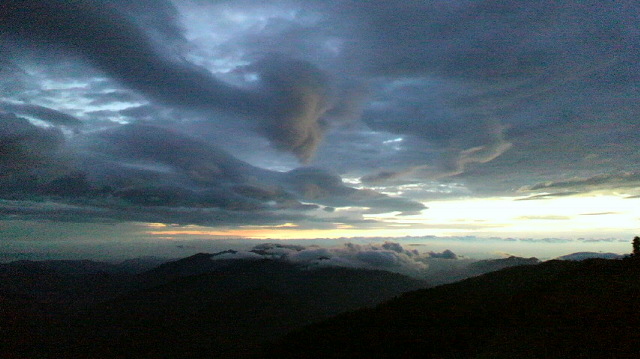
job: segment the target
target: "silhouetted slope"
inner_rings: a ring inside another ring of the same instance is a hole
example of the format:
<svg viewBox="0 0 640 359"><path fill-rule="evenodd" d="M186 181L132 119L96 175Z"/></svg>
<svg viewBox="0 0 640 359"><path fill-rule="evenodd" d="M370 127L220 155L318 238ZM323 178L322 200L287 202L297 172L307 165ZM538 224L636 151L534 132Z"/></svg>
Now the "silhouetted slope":
<svg viewBox="0 0 640 359"><path fill-rule="evenodd" d="M427 275L426 280L434 286L436 285L452 283L468 278L473 277L511 267L526 265L533 265L541 263L541 261L535 257L527 258L512 256L505 258L491 259L475 261L464 265L443 270L435 270Z"/></svg>
<svg viewBox="0 0 640 359"><path fill-rule="evenodd" d="M236 252L234 251L225 251L213 254L205 253L200 253L184 258L164 263L152 269L140 274L137 279L141 284L148 286L160 285L176 279L182 277L201 274L215 271L220 268L228 265L235 260L212 260L212 258L225 253Z"/></svg>
<svg viewBox="0 0 640 359"><path fill-rule="evenodd" d="M534 266L514 267L455 283L409 293L375 308L348 313L291 334L267 350L268 357L291 358L567 358L635 358L640 352L640 268L638 261L593 259L580 262L552 261Z"/></svg>
<svg viewBox="0 0 640 359"><path fill-rule="evenodd" d="M75 333L70 328L69 316L84 308L109 300L140 286L135 275L143 269L158 265L160 260L155 258L140 258L140 259L114 264L84 260L17 261L9 263L0 264L0 358L25 358L56 357L60 344L70 339Z"/></svg>
<svg viewBox="0 0 640 359"><path fill-rule="evenodd" d="M114 296L127 290L126 283L130 282L134 275L114 264L84 260L53 260L51 261L18 261L0 265L0 296L19 298L36 303L53 305L72 306L87 303L94 303Z"/></svg>
<svg viewBox="0 0 640 359"><path fill-rule="evenodd" d="M151 257L146 257L124 261L118 264L86 260L57 260L37 261L23 260L0 264L0 296L16 298L35 303L68 307L104 301L143 285L136 275L155 267L168 260Z"/></svg>
<svg viewBox="0 0 640 359"><path fill-rule="evenodd" d="M625 257L625 255L614 253L590 252L578 252L570 254L561 256L555 259L562 260L566 260L579 261L587 259L597 258L606 259L621 259Z"/></svg>
<svg viewBox="0 0 640 359"><path fill-rule="evenodd" d="M314 269L277 260L211 260L210 255L201 254L161 266L136 278L138 289L98 305L87 311L75 313L74 319L60 322L68 329L51 327L48 336L36 346L47 348L46 353L38 352L39 357L92 358L185 358L236 357L250 352L260 343L280 337L292 330L346 311L378 304L402 293L426 287L425 282L390 272L331 267ZM33 346L21 345L21 351L34 352ZM147 285L155 281L164 283L154 286Z"/></svg>

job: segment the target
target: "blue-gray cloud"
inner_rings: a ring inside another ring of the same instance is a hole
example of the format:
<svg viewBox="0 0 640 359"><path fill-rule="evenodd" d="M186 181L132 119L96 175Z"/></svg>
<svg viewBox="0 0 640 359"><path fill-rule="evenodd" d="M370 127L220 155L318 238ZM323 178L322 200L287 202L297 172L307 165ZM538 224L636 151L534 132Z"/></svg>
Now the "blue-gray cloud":
<svg viewBox="0 0 640 359"><path fill-rule="evenodd" d="M439 196L530 195L525 199L541 199L617 189L633 198L640 157L635 138L640 112L637 70L640 58L637 43L638 3L631 1L570 1L512 2L501 0L465 1L430 1L276 0L257 3L252 1L84 0L68 2L6 0L0 8L3 41L0 45L2 132L3 198L28 200L32 196L69 203L72 194L97 202L144 208L158 213L179 208L270 214L300 210L301 217L319 219L339 215L340 207L365 207L371 212L416 212L425 208L421 203L384 194L401 192L422 200ZM218 34L188 22L205 15ZM312 167L297 168L299 161L315 160ZM378 193L360 187L377 186Z"/></svg>
<svg viewBox="0 0 640 359"><path fill-rule="evenodd" d="M82 125L82 122L78 119L72 116L56 110L41 106L35 105L23 104L4 102L0 102L0 110L24 116L29 116L42 121L48 122L54 125L60 125L70 127L76 127Z"/></svg>
<svg viewBox="0 0 640 359"><path fill-rule="evenodd" d="M58 157L58 153L64 141L61 131L55 127L49 128L44 128L33 125L29 121L14 114L0 112L0 183L8 183L15 182L19 185L21 177L34 168L50 166ZM8 192L6 184L2 191Z"/></svg>
<svg viewBox="0 0 640 359"><path fill-rule="evenodd" d="M148 220L217 225L243 222L268 224L307 219L312 221L313 213L327 206L338 207L351 206L366 207L368 212L417 211L426 208L421 203L345 186L340 177L319 169L304 168L286 172L270 171L253 166L237 159L215 146L172 130L150 125L125 125L83 135L76 135L72 143L65 143L62 134L55 129L43 129L13 114L3 115L0 130L3 149L2 166L2 197L16 202L4 202L2 211L5 215L29 218L45 217L53 219ZM321 211L326 222L360 220L327 215L327 211ZM37 205L41 201L54 201L52 205Z"/></svg>
<svg viewBox="0 0 640 359"><path fill-rule="evenodd" d="M613 173L601 174L584 178L573 178L565 180L550 181L522 187L518 191L526 193L542 193L523 199L541 199L562 196L567 196L598 192L610 193L614 192L619 193L625 193L628 195L636 195L640 186L640 172L621 172L619 173Z"/></svg>
<svg viewBox="0 0 640 359"><path fill-rule="evenodd" d="M322 81L320 71L311 63L283 58L256 62L252 67L261 77L261 85L252 89L234 86L214 76L209 70L187 61L172 42L163 42L152 35L160 33L177 41L182 38L175 20L175 9L167 1L147 1L137 4L127 1L93 1L57 2L31 0L27 1L6 1L0 12L0 20L3 24L2 32L17 42L27 40L42 47L50 46L83 59L117 81L157 101L186 110L225 111L256 119L257 129L273 142L277 148L290 151L304 162L311 157L323 134L323 116L330 107L328 86ZM155 4L160 6L152 12L158 16L148 16L149 12L138 12L143 9L149 9ZM160 22L157 17L166 21Z"/></svg>

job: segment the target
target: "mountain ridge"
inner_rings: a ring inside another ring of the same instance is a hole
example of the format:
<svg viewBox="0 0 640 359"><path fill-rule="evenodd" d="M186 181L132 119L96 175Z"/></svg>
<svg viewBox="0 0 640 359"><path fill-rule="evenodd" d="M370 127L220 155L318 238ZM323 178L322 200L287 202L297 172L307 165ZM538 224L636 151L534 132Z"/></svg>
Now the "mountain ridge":
<svg viewBox="0 0 640 359"><path fill-rule="evenodd" d="M398 358L581 358L597 357L632 358L640 351L640 313L636 310L640 305L640 264L638 260L619 260L589 259L581 262L551 260L538 265L513 267L454 283L411 292L373 308L347 313L289 334L265 351L264 357L299 358L311 358L320 355L325 358L359 357Z"/></svg>

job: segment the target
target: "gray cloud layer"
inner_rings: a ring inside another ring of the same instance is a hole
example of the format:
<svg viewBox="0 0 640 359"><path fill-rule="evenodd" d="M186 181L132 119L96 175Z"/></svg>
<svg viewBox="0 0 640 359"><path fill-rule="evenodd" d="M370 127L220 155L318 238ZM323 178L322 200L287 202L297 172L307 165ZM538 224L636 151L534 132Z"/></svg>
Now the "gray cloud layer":
<svg viewBox="0 0 640 359"><path fill-rule="evenodd" d="M323 134L321 119L329 107L327 89L319 70L309 63L284 59L265 60L252 66L261 75L262 87L252 90L235 87L217 78L208 70L185 60L175 47L167 47L167 43L156 41L152 35L159 33L175 40L181 38L178 27L174 26L175 10L167 1L148 1L139 4L117 1L90 1L58 2L31 0L27 1L6 1L0 13L4 33L9 36L59 48L83 59L121 83L163 103L184 109L217 110L233 112L244 116L257 117L260 131L274 143L277 148L290 151L304 161L311 157ZM123 12L148 8L159 3L159 18ZM150 32L140 25L152 25Z"/></svg>
<svg viewBox="0 0 640 359"><path fill-rule="evenodd" d="M602 191L608 192L619 191L633 194L637 193L640 186L640 173L636 172L624 172L620 173L608 174L594 176L586 178L574 178L566 180L545 182L523 187L519 191L532 193L541 192L553 192L550 194L539 195L541 196L564 196L582 194L593 192Z"/></svg>
<svg viewBox="0 0 640 359"><path fill-rule="evenodd" d="M244 260L271 259L283 260L313 268L329 266L339 267L362 268L395 272L426 280L433 285L451 282L512 266L539 264L539 260L535 258L508 257L488 260L475 260L459 257L450 250L446 250L441 253L430 252L424 253L404 248L399 242L384 241L386 242L363 245L351 243L346 243L341 246L330 247L294 245L267 243L258 245L248 251L227 251L209 256L213 260L244 259Z"/></svg>
<svg viewBox="0 0 640 359"><path fill-rule="evenodd" d="M384 191L400 193L404 184L417 185L411 194L418 199L449 196L531 194L530 200L617 189L633 196L640 159L636 137L640 113L638 28L640 6L634 1L421 1L285 0L255 1L81 0L77 1L5 0L0 7L0 89L1 191L3 199L57 201L70 216L84 206L92 217L121 218L116 212L128 207L137 219L168 216L181 223L238 221L248 212L256 223L262 218L302 218L326 221L332 208L355 206L371 213L398 211L407 214L425 209L421 203L347 185L340 177L360 178L363 185L388 185ZM50 206L4 203L6 213L47 217ZM316 155L314 167L296 168L296 160L309 161Z"/></svg>
<svg viewBox="0 0 640 359"><path fill-rule="evenodd" d="M79 126L83 123L78 119L65 113L41 106L24 104L17 104L4 102L0 102L0 110L24 116L30 116L42 121L48 122L54 125L58 125L70 127L75 127Z"/></svg>
<svg viewBox="0 0 640 359"><path fill-rule="evenodd" d="M410 212L425 209L421 203L346 186L339 177L320 169L302 168L287 172L276 172L257 168L235 158L215 146L169 129L145 125L125 125L76 137L72 144L64 144L62 134L56 129L44 129L31 124L22 118L9 114L3 116L0 126L0 138L3 146L1 192L8 199L26 201L56 200L60 205L46 204L42 205L25 202L6 202L1 207L4 214L64 219L68 218L171 221L177 223L219 224L232 223L277 223L304 219L305 215L324 206L338 207L353 206L366 207L371 212L403 211Z"/></svg>

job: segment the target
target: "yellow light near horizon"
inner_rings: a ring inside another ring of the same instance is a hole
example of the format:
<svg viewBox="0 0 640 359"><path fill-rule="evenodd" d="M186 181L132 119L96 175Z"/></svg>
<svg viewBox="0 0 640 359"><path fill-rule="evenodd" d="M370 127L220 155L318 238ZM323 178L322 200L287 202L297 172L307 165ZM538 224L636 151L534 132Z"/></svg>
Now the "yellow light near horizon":
<svg viewBox="0 0 640 359"><path fill-rule="evenodd" d="M430 208L417 215L402 216L398 212L379 214L365 214L363 218L377 221L375 228L368 227L360 228L356 224L336 223L334 229L305 229L294 223L286 223L274 226L247 226L223 229L200 226L171 227L161 224L147 224L154 229L145 233L155 236L171 236L177 238L204 238L293 239L368 237L442 236L458 236L462 235L524 237L540 238L553 236L572 237L590 237L597 238L614 236L634 232L640 225L640 199L627 199L610 195L608 196L568 197L540 200L514 200L514 198L496 198L438 201L425 203Z"/></svg>
<svg viewBox="0 0 640 359"><path fill-rule="evenodd" d="M168 226L167 224L163 223L146 223L144 224L146 227L155 228L163 228Z"/></svg>
<svg viewBox="0 0 640 359"><path fill-rule="evenodd" d="M499 198L428 202L429 210L423 211L420 215L394 218L387 216L368 216L368 218L403 223L423 223L428 227L432 225L444 226L449 223L453 231L448 233L453 235L467 232L518 235L526 236L533 234L544 236L553 234L577 232L584 233L592 232L596 236L609 230L620 231L618 230L638 228L640 220L640 200L602 195L604 196L569 197L541 200L515 200L511 198ZM461 224L470 225L477 224L477 229L465 230ZM459 224L461 228L456 230L454 224ZM482 229L484 224L487 229Z"/></svg>

